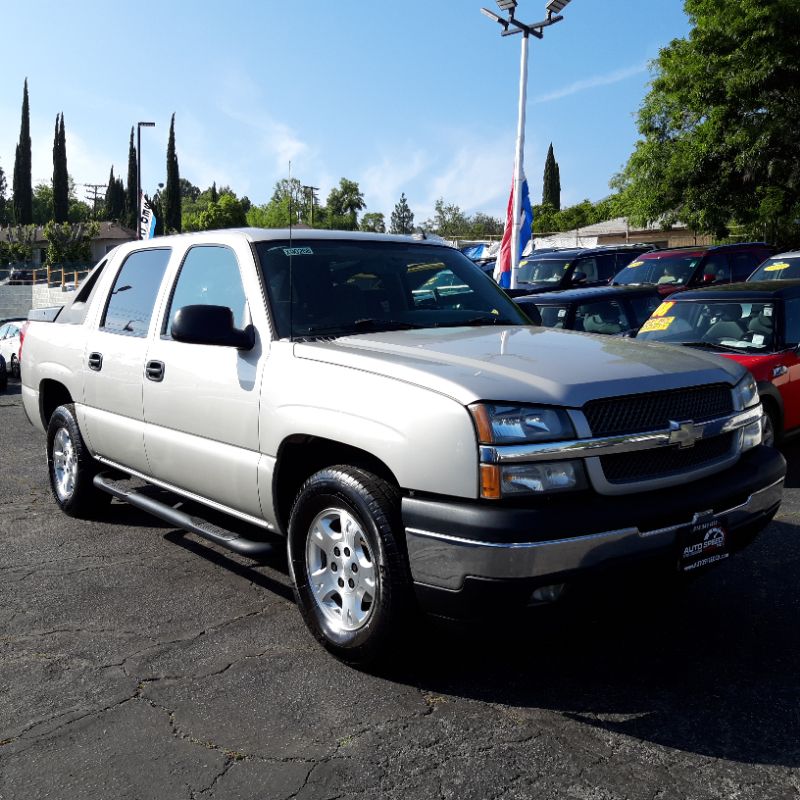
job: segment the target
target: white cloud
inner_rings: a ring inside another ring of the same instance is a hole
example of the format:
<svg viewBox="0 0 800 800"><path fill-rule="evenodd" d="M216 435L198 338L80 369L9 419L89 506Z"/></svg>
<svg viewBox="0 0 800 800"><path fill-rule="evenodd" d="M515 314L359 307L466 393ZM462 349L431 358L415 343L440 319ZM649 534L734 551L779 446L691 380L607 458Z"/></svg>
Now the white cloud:
<svg viewBox="0 0 800 800"><path fill-rule="evenodd" d="M369 211L379 211L384 213L388 226L390 215L403 192L408 196L412 186L430 165L432 159L421 149L405 151L401 149L391 155L384 154L379 161L370 165L361 173L360 183Z"/></svg>
<svg viewBox="0 0 800 800"><path fill-rule="evenodd" d="M574 82L565 87L534 97L531 103L544 103L570 96L596 87L614 84L634 76L646 73L648 69L647 64L639 64L630 67L618 70L604 75L600 75L587 79Z"/></svg>

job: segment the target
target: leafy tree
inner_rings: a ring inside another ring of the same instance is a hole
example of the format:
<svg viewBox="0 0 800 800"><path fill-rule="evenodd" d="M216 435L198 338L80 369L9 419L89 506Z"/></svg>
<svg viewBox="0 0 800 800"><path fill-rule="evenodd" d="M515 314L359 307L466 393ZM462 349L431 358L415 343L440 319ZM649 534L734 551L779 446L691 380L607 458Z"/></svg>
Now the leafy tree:
<svg viewBox="0 0 800 800"><path fill-rule="evenodd" d="M545 164L543 179L543 188L542 205L548 204L558 212L561 208L561 191L559 166L555 160L553 146L550 142Z"/></svg>
<svg viewBox="0 0 800 800"><path fill-rule="evenodd" d="M390 232L394 234L413 234L414 216L409 207L405 194L401 193L400 199L392 212L390 220Z"/></svg>
<svg viewBox="0 0 800 800"><path fill-rule="evenodd" d="M68 221L70 200L69 181L67 165L64 120L63 113L56 116L53 152L53 176L52 180L53 194L53 213L52 218L57 222L62 223Z"/></svg>
<svg viewBox="0 0 800 800"><path fill-rule="evenodd" d="M504 229L504 223L499 219L478 211L469 219L469 233L472 238L485 238L489 236L502 236Z"/></svg>
<svg viewBox="0 0 800 800"><path fill-rule="evenodd" d="M358 224L357 214L366 207L363 195L357 182L341 177L338 187L331 188L328 196L326 205L330 218L330 224L332 228L347 230L358 230Z"/></svg>
<svg viewBox="0 0 800 800"><path fill-rule="evenodd" d="M29 100L27 80L25 78L22 107L20 135L15 154L15 161L13 177L13 201L14 218L18 225L27 225L32 223L33 209L33 196L31 170L31 148Z"/></svg>
<svg viewBox="0 0 800 800"><path fill-rule="evenodd" d="M33 244L36 233L36 225L17 225L5 228L2 233L2 240L0 240L0 263L7 265L15 263L25 262L30 263L33 259Z"/></svg>
<svg viewBox="0 0 800 800"><path fill-rule="evenodd" d="M179 167L175 147L174 123L175 119L174 112L171 119L168 144L166 169L167 179L163 195L164 226L166 231L181 233L181 200Z"/></svg>
<svg viewBox="0 0 800 800"><path fill-rule="evenodd" d="M91 240L99 234L99 224L95 222L73 225L69 223L58 223L50 220L44 228L44 237L48 243L45 260L47 264L51 266L66 263L91 261Z"/></svg>
<svg viewBox="0 0 800 800"><path fill-rule="evenodd" d="M371 212L364 214L360 224L360 231L382 233L386 233L386 227L383 213L377 212Z"/></svg>
<svg viewBox="0 0 800 800"><path fill-rule="evenodd" d="M91 221L93 214L93 209L89 204L72 196L69 201L68 214L68 221L71 223L79 223Z"/></svg>
<svg viewBox="0 0 800 800"><path fill-rule="evenodd" d="M196 186L186 179L184 178L179 178L179 189L182 200L188 200L192 202L196 202L201 192L200 188Z"/></svg>
<svg viewBox="0 0 800 800"><path fill-rule="evenodd" d="M212 202L199 216L199 230L210 230L239 227L244 227L247 223L246 214L239 200L231 193L227 193L220 196L217 202Z"/></svg>
<svg viewBox="0 0 800 800"><path fill-rule="evenodd" d="M800 103L800 5L794 0L685 0L684 7L693 27L688 38L677 39L661 50L653 65L655 76L637 117L640 138L624 170L611 184L624 192L624 205L634 222L662 221L667 224L679 219L697 230L724 237L731 222L741 226L751 235L764 235L786 245L800 238L800 151L793 121Z"/></svg>
<svg viewBox="0 0 800 800"><path fill-rule="evenodd" d="M442 237L452 239L469 236L470 222L458 205L445 203L442 197L435 202L435 212L433 218L425 221L422 225L423 229L437 234Z"/></svg>
<svg viewBox="0 0 800 800"><path fill-rule="evenodd" d="M134 129L132 126L130 135L128 161L127 186L125 196L125 226L133 230L138 230L138 218L139 214L137 193L138 189L137 160L137 153L134 144Z"/></svg>
<svg viewBox="0 0 800 800"><path fill-rule="evenodd" d="M34 190L32 200L32 223L36 225L43 225L53 219L54 195L52 186L44 183L39 183Z"/></svg>
<svg viewBox="0 0 800 800"><path fill-rule="evenodd" d="M7 183L4 171L0 165L0 226L6 224L8 211L6 194L7 188Z"/></svg>

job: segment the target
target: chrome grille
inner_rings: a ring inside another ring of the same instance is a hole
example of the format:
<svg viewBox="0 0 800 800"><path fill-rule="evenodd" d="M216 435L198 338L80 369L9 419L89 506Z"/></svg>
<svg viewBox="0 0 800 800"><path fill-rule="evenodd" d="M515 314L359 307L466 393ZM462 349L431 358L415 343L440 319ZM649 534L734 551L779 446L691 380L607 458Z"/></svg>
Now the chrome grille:
<svg viewBox="0 0 800 800"><path fill-rule="evenodd" d="M626 483L668 476L681 471L698 469L723 459L731 453L737 433L729 433L696 442L695 446L683 448L678 447L658 448L634 452L603 456L600 460L606 479L609 483Z"/></svg>
<svg viewBox="0 0 800 800"><path fill-rule="evenodd" d="M668 429L670 420L699 422L727 415L733 412L732 389L724 384L710 385L657 393L634 395L591 401L584 406L583 410L594 436L614 435Z"/></svg>

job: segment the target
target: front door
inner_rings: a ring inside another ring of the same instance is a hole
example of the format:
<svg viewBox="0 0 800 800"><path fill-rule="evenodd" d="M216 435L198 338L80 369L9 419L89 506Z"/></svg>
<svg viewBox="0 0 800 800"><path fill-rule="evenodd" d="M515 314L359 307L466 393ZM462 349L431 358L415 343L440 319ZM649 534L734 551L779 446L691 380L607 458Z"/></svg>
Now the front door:
<svg viewBox="0 0 800 800"><path fill-rule="evenodd" d="M257 489L259 389L264 357L260 337L251 351L240 351L232 347L176 342L170 335L172 321L180 307L201 304L226 306L232 310L236 327L242 328L251 321L237 255L232 248L215 245L197 245L188 250L176 279L170 302L165 307L159 326L147 354L147 364L143 390L146 452L152 475L160 480L237 511L257 517L261 515ZM244 250L238 256L252 260L252 254Z"/></svg>

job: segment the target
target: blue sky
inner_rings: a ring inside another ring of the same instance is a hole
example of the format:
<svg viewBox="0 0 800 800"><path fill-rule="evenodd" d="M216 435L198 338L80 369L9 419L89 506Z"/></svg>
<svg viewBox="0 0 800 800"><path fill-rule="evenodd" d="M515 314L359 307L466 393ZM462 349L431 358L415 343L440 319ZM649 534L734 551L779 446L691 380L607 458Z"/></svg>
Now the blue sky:
<svg viewBox="0 0 800 800"><path fill-rule="evenodd" d="M65 113L69 172L77 183L104 183L111 165L125 178L129 129L138 120L155 120L156 129L142 129L142 188L151 193L165 176L165 156L170 114L176 112L176 136L181 175L203 188L215 181L260 204L269 200L275 181L287 175L290 158L294 177L321 188L321 200L342 175L360 182L369 210L388 214L404 191L418 222L430 216L438 196L466 211L503 215L512 173L519 75L519 37L500 38L499 27L478 12L482 4L495 10L494 0L389 0L358 3L352 0L228 1L223 4L169 0L145 5L89 0L73 3L31 0L3 4L4 67L0 90L0 161L10 187L24 78L30 83L34 183L51 179L53 127L57 112ZM530 45L525 161L533 203L540 200L544 155L551 140L560 166L563 205L608 195L608 180L625 162L636 139L635 114L648 88L648 62L671 40L689 33L681 0L572 0L563 20ZM545 0L519 0L518 18L530 22L542 19Z"/></svg>

